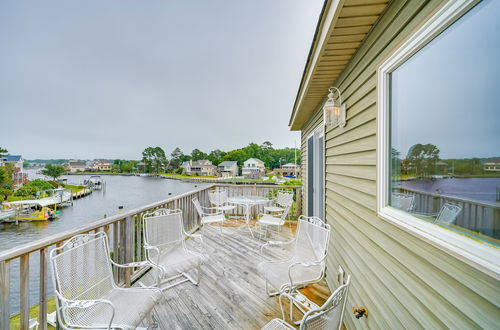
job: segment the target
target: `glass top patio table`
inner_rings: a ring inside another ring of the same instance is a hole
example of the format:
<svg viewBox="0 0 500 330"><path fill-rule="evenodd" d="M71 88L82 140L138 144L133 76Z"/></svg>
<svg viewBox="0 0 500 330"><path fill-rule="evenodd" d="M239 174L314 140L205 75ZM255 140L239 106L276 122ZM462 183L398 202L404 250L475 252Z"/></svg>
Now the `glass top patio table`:
<svg viewBox="0 0 500 330"><path fill-rule="evenodd" d="M264 197L260 196L235 196L233 197L229 197L228 200L231 203L242 205L251 204L257 205L258 204L264 204L270 201L270 200Z"/></svg>
<svg viewBox="0 0 500 330"><path fill-rule="evenodd" d="M271 201L267 198L260 196L244 195L246 196L234 196L228 198L228 202L231 203L244 206L245 208L245 223L237 229L239 230L244 227L248 229L253 237L254 236L251 228L249 224L250 222L250 207L263 204L270 202Z"/></svg>

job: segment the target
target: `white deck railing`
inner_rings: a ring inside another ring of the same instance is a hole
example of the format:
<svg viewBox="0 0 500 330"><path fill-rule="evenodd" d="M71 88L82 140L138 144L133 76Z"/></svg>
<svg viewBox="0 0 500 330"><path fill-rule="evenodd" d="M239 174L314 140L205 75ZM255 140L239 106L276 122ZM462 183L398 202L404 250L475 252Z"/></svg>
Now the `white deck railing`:
<svg viewBox="0 0 500 330"><path fill-rule="evenodd" d="M500 204L488 203L450 196L423 192L418 190L398 187L394 189L404 193L409 193L415 195L415 202L414 211L422 213L435 213L439 212L443 204L447 202L460 205L462 209L456 220L455 224L461 227L490 236L497 239L500 239Z"/></svg>
<svg viewBox="0 0 500 330"><path fill-rule="evenodd" d="M30 256L38 254L39 262L38 279L39 297L38 301L40 330L47 329L47 305L49 293L47 286L49 274L48 269L48 256L49 250L57 246L61 246L65 241L78 234L91 233L104 230L110 238L110 249L114 260L120 264L143 260L144 256L141 218L143 214L159 208L182 209L186 232L192 232L199 228L200 220L192 202L193 197L197 197L203 205L209 205L208 190L218 186L228 189L229 196L240 195L256 195L269 197L271 190L282 189L290 189L295 191L296 197L296 206L293 211L292 218L298 217L301 213L301 186L293 186L247 185L235 185L211 184L165 200L157 202L132 210L87 224L67 231L52 235L34 242L0 252L0 329L9 329L11 313L10 305L11 301L10 286L11 276L18 276L20 288L19 304L21 325L22 329L28 329L30 305L37 302L30 302ZM129 286L144 273L144 269L119 269L115 274L116 281L122 285ZM18 274L12 274L12 263L18 261L20 265ZM236 209L233 214L243 214L243 209ZM255 208L254 213L263 211Z"/></svg>

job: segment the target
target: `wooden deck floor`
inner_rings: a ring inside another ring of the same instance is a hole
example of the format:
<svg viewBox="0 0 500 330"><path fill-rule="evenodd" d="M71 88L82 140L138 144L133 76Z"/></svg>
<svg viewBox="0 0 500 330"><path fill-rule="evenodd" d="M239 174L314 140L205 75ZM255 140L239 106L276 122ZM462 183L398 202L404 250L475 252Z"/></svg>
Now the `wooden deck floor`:
<svg viewBox="0 0 500 330"><path fill-rule="evenodd" d="M257 272L257 264L263 260L260 254L260 248L264 241L252 238L249 232L242 231L236 232L234 226L223 227L224 243L220 238L218 232L211 228L204 229L203 233L206 251L207 259L202 267L202 276L200 284L196 286L189 282L183 283L164 292L165 299L156 307L155 320L158 329L259 329L272 319L281 316L278 297L268 297L265 292L265 282ZM326 284L322 283L305 289L303 292L318 303L323 303L329 294ZM291 238L292 231L287 225L281 234L283 238ZM151 275L147 274L140 280L146 284L152 280ZM276 257L284 255L282 251L273 251ZM189 239L187 244L192 244Z"/></svg>

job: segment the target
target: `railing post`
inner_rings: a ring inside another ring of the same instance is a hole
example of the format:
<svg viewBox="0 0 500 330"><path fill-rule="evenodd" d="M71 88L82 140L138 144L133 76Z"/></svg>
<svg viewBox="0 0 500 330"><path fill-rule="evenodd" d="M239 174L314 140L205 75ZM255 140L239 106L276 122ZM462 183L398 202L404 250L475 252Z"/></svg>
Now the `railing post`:
<svg viewBox="0 0 500 330"><path fill-rule="evenodd" d="M29 253L21 256L20 259L20 325L21 329L29 329L29 311L30 307L29 298Z"/></svg>
<svg viewBox="0 0 500 330"><path fill-rule="evenodd" d="M133 236L133 216L130 216L125 219L125 245L124 258L125 263L129 263L133 261L132 259ZM125 283L126 287L130 287L131 281L130 281L132 270L133 269L128 267L126 268L125 269Z"/></svg>
<svg viewBox="0 0 500 330"><path fill-rule="evenodd" d="M39 330L47 330L47 248L40 249L40 266L39 281L40 285L39 300Z"/></svg>
<svg viewBox="0 0 500 330"><path fill-rule="evenodd" d="M298 218L302 213L302 188L300 187L295 189L296 191L296 195L295 193L296 199L296 217Z"/></svg>
<svg viewBox="0 0 500 330"><path fill-rule="evenodd" d="M119 236L119 230L118 225L119 227L119 221L113 223L113 260L117 263L119 263L119 248L118 244L119 240L118 234ZM119 283L119 272L117 269L114 273L113 271L115 283Z"/></svg>
<svg viewBox="0 0 500 330"><path fill-rule="evenodd" d="M2 261L0 264L0 329L10 329L10 261Z"/></svg>

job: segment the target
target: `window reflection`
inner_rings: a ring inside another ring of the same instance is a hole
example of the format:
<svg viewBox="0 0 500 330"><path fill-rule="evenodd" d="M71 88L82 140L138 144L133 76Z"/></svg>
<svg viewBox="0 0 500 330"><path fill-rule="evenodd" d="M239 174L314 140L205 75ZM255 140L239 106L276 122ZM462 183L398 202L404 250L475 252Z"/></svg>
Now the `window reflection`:
<svg viewBox="0 0 500 330"><path fill-rule="evenodd" d="M500 93L500 60L500 34L495 32L500 30L500 1L483 1L466 14L392 73L390 79L391 97L391 184L390 205L412 214L421 220L431 222L490 245L500 247L500 111L497 100Z"/></svg>

